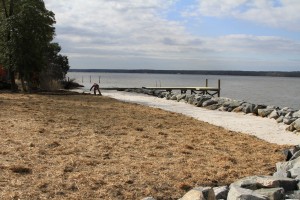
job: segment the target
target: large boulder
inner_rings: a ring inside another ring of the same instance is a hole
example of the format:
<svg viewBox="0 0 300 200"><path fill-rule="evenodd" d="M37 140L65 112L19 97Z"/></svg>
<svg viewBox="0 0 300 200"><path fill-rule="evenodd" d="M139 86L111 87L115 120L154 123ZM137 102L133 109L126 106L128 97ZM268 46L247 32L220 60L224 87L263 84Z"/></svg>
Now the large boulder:
<svg viewBox="0 0 300 200"><path fill-rule="evenodd" d="M227 199L228 194L229 190L229 187L227 186L222 186L218 187L215 187L213 188L215 196L215 197L217 200L222 199Z"/></svg>
<svg viewBox="0 0 300 200"><path fill-rule="evenodd" d="M178 102L186 98L186 94L181 94L177 95L177 100Z"/></svg>
<svg viewBox="0 0 300 200"><path fill-rule="evenodd" d="M217 199L215 197L214 190L210 187L197 187L195 188L194 188L185 194L180 200L213 200Z"/></svg>
<svg viewBox="0 0 300 200"><path fill-rule="evenodd" d="M236 182L232 183L230 187L235 186L235 187L239 187L247 189L254 190L265 188L284 188L285 191L291 191L296 189L297 187L297 181L293 179L289 178L279 178L271 176L251 176L239 180Z"/></svg>
<svg viewBox="0 0 300 200"><path fill-rule="evenodd" d="M261 189L255 190L255 193L257 193L261 195L265 196L269 199L267 200L280 200L284 199L284 189L282 188L265 188Z"/></svg>
<svg viewBox="0 0 300 200"><path fill-rule="evenodd" d="M173 94L170 99L171 100L177 100L177 95L175 95Z"/></svg>
<svg viewBox="0 0 300 200"><path fill-rule="evenodd" d="M296 121L297 118L289 117L284 117L283 122L284 124L289 125L293 123L295 121Z"/></svg>
<svg viewBox="0 0 300 200"><path fill-rule="evenodd" d="M286 193L285 198L286 199L296 200L300 199L300 190L296 190L298 191L291 191Z"/></svg>
<svg viewBox="0 0 300 200"><path fill-rule="evenodd" d="M269 115L268 117L271 119L275 119L275 121L278 117L279 119L279 114L277 110L273 110Z"/></svg>
<svg viewBox="0 0 300 200"><path fill-rule="evenodd" d="M242 106L242 111L247 114L250 113L254 113L255 104L247 103L243 103Z"/></svg>
<svg viewBox="0 0 300 200"><path fill-rule="evenodd" d="M257 112L259 116L264 117L266 117L273 112L274 109L272 108L267 108L263 109L258 109L258 112Z"/></svg>
<svg viewBox="0 0 300 200"><path fill-rule="evenodd" d="M195 95L191 95L187 102L190 104L194 104L195 100Z"/></svg>
<svg viewBox="0 0 300 200"><path fill-rule="evenodd" d="M212 99L208 99L210 100L205 101L202 103L202 107L206 107L211 105L216 104L219 102L217 101Z"/></svg>
<svg viewBox="0 0 300 200"><path fill-rule="evenodd" d="M291 178L291 173L289 171L281 170L280 171L276 171L273 175L273 177L280 178Z"/></svg>
<svg viewBox="0 0 300 200"><path fill-rule="evenodd" d="M294 128L298 131L300 131L300 119L296 119L298 120L295 120L292 124Z"/></svg>
<svg viewBox="0 0 300 200"><path fill-rule="evenodd" d="M258 110L260 109L264 109L268 106L264 105L259 104L255 105L255 106L253 110L253 113L257 115L258 115Z"/></svg>
<svg viewBox="0 0 300 200"><path fill-rule="evenodd" d="M236 186L231 186L227 197L227 200L269 200L267 196L259 194L260 193L255 193L255 191L248 189L243 188Z"/></svg>
<svg viewBox="0 0 300 200"><path fill-rule="evenodd" d="M277 118L276 121L278 123L282 123L284 119L284 116L281 116Z"/></svg>
<svg viewBox="0 0 300 200"><path fill-rule="evenodd" d="M228 101L223 104L223 107L227 107L227 111L230 112L236 108L242 105L242 103L245 103L240 101L234 100L230 100L232 101Z"/></svg>
<svg viewBox="0 0 300 200"><path fill-rule="evenodd" d="M300 110L298 111L293 113L293 117L296 118L300 118Z"/></svg>
<svg viewBox="0 0 300 200"><path fill-rule="evenodd" d="M210 96L205 95L201 96L195 100L197 100L197 102L196 106L198 107L202 107L202 104L206 101L212 98L211 97L211 96Z"/></svg>
<svg viewBox="0 0 300 200"><path fill-rule="evenodd" d="M296 177L300 176L300 167L295 167L289 170L289 171L291 175L292 178L296 178Z"/></svg>

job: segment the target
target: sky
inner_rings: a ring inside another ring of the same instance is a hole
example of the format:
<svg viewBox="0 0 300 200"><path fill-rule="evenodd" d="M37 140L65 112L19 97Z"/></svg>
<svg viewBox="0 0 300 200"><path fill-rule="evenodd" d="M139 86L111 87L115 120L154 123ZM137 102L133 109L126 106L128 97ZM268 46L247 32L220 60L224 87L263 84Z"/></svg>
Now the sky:
<svg viewBox="0 0 300 200"><path fill-rule="evenodd" d="M151 69L174 70L232 70L255 71L300 71L300 0L62 0L44 0L47 9L54 12L56 20L56 33L55 42L59 42L62 48L62 54L68 56L71 68L76 69Z"/></svg>

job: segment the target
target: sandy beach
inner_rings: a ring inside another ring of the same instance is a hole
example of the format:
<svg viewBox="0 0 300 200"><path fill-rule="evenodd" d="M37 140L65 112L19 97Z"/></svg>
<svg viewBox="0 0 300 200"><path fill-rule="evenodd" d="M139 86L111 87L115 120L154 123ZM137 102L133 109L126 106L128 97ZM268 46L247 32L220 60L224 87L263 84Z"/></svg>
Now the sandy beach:
<svg viewBox="0 0 300 200"><path fill-rule="evenodd" d="M288 126L284 124L278 124L274 119L264 118L258 117L251 114L238 113L230 112L223 112L196 107L192 105L182 102L172 101L151 96L142 94L134 93L122 92L104 91L104 95L123 101L127 102L136 103L152 107L164 109L165 110L183 114L194 118L214 125L223 127L229 130L240 132L251 135L255 136L271 143L292 145L296 145L300 144L300 135L295 134L291 132L285 130Z"/></svg>
<svg viewBox="0 0 300 200"><path fill-rule="evenodd" d="M102 91L107 96L56 94L20 94L0 93L0 104L1 108L0 123L0 199L121 199L140 199L151 195L158 200L180 198L190 189L197 186L216 186L227 185L240 178L252 175L271 175L275 170L275 163L284 160L282 151L289 146L273 144L249 135L222 128L176 112L178 104L185 110L184 104L167 102L157 99L145 102L149 97L136 97L136 103L129 103L113 99L106 96L126 98L125 93L109 93ZM163 108L152 108L156 100ZM163 110L170 106L171 112ZM147 104L147 106L139 105L137 103ZM133 98L132 94L127 97Z"/></svg>

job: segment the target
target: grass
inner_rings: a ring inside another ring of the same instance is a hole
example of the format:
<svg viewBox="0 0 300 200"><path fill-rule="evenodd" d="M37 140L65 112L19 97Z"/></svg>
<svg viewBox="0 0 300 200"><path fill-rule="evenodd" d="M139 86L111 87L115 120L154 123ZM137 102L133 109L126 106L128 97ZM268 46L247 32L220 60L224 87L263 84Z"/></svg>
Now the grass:
<svg viewBox="0 0 300 200"><path fill-rule="evenodd" d="M284 159L282 152L287 147L268 143L252 136L230 131L178 114L134 104L121 102L105 97L86 95L42 95L14 94L2 93L0 97L1 114L0 119L0 199L131 199L140 199L147 196L152 196L158 199L177 199L183 196L188 189L197 186L216 186L229 184L237 179L251 175L271 175L275 170L275 163Z"/></svg>

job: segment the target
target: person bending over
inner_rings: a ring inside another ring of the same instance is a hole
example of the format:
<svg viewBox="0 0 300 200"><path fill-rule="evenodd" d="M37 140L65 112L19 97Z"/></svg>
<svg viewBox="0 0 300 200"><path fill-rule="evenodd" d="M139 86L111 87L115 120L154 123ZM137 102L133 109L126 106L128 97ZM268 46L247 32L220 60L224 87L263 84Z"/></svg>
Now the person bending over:
<svg viewBox="0 0 300 200"><path fill-rule="evenodd" d="M96 95L96 91L98 91L100 96L102 96L101 92L100 91L99 85L96 83L94 83L92 87L90 88L90 92L93 88L94 90L94 95Z"/></svg>

